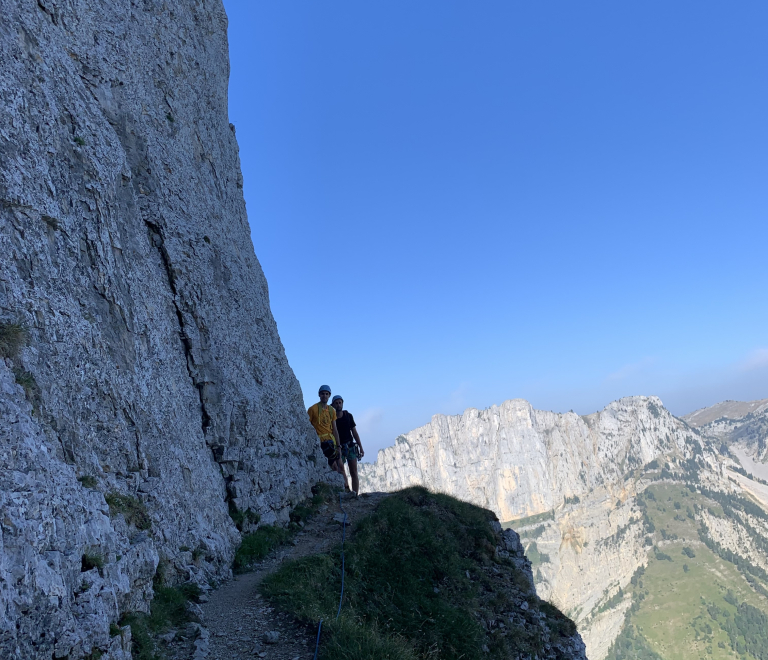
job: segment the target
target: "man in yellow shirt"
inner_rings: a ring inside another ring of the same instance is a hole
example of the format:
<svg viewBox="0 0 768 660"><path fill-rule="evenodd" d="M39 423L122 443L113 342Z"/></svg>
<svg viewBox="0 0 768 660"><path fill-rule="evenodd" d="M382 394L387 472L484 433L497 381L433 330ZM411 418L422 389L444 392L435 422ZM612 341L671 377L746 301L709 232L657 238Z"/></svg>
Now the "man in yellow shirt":
<svg viewBox="0 0 768 660"><path fill-rule="evenodd" d="M309 418L319 437L323 453L327 459L330 467L344 477L345 490L350 491L347 478L340 455L340 442L336 424L336 410L327 404L331 394L330 386L322 385L319 389L319 403L312 405L308 410Z"/></svg>

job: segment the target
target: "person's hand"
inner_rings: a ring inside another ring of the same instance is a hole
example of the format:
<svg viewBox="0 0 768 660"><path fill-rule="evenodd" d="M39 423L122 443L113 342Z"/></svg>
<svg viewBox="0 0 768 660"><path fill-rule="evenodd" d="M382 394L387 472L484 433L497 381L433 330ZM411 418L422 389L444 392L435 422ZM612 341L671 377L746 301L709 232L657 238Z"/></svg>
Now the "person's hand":
<svg viewBox="0 0 768 660"><path fill-rule="evenodd" d="M364 456L364 451L362 446L360 445L358 445L360 452L360 458L363 458Z"/></svg>

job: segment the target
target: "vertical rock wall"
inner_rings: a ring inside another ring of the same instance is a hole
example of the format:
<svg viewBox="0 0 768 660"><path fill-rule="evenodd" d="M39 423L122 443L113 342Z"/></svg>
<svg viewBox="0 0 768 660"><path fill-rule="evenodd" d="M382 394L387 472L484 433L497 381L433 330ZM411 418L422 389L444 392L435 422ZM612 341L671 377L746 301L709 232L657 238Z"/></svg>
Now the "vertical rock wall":
<svg viewBox="0 0 768 660"><path fill-rule="evenodd" d="M234 127L227 122L227 20L220 0L0 0L0 333L26 328L19 351L0 342L0 575L0 656L6 658L80 657L98 648L117 659L125 651L108 633L123 611L147 608L158 560L166 559L171 577L200 580L225 573L239 538L227 508L250 509L268 523L286 518L288 508L306 494L322 466L298 385L286 359L269 306L267 285L250 241ZM100 557L104 566L94 568L91 558Z"/></svg>
<svg viewBox="0 0 768 660"><path fill-rule="evenodd" d="M390 491L413 485L420 485L444 492L494 511L502 522L543 512L562 504L565 499L584 494L597 488L620 483L627 470L646 464L660 454L675 449L683 450L692 433L685 423L674 418L656 397L636 396L615 401L599 412L583 417L571 413L561 414L537 410L522 399L511 400L485 410L469 409L459 416L434 415L431 423L399 437L393 446L380 451L375 463L362 465L361 482L365 489Z"/></svg>
<svg viewBox="0 0 768 660"><path fill-rule="evenodd" d="M626 587L636 569L647 562L642 523L633 496L645 485L632 478L633 470L668 452L690 457L700 443L696 432L671 415L657 397L635 397L612 402L602 411L584 417L536 410L525 400L512 400L482 411L470 409L460 416L434 416L431 423L398 438L394 446L380 451L375 464L362 465L362 486L371 490L393 490L412 485L423 485L493 510L502 521L511 521L522 537L530 557L536 557L536 586L539 596L554 603L577 623L590 658L601 660L620 631L629 602L621 602L610 608L600 607L621 589Z"/></svg>

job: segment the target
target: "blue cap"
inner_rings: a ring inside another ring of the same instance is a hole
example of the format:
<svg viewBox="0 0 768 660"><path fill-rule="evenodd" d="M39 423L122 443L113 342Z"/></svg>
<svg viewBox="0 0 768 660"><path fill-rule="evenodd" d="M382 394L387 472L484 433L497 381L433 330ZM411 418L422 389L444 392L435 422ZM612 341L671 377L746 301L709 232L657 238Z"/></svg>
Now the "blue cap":
<svg viewBox="0 0 768 660"><path fill-rule="evenodd" d="M332 399L332 403L334 403L338 400L342 400L343 402L343 397L342 397L339 395L334 395Z"/></svg>
<svg viewBox="0 0 768 660"><path fill-rule="evenodd" d="M318 395L320 392L327 391L330 395L331 391L331 390L330 386L326 385L321 385L318 391Z"/></svg>

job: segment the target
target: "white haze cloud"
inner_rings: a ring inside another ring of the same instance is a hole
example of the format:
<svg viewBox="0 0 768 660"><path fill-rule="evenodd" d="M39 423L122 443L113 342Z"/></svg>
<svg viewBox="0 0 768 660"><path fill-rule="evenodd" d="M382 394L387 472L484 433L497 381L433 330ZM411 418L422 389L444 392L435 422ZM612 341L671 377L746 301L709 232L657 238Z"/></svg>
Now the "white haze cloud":
<svg viewBox="0 0 768 660"><path fill-rule="evenodd" d="M761 348L753 351L740 366L743 371L752 371L758 369L768 368L768 348Z"/></svg>
<svg viewBox="0 0 768 660"><path fill-rule="evenodd" d="M374 407L355 414L355 420L359 433L362 435L374 434L380 428L384 415L384 409L379 407Z"/></svg>
<svg viewBox="0 0 768 660"><path fill-rule="evenodd" d="M656 362L655 358L647 357L642 360L637 362L625 365L616 371L610 374L606 378L607 381L618 381L625 380L643 371L648 367L652 365Z"/></svg>

